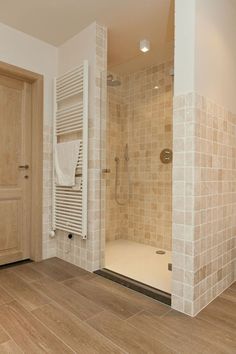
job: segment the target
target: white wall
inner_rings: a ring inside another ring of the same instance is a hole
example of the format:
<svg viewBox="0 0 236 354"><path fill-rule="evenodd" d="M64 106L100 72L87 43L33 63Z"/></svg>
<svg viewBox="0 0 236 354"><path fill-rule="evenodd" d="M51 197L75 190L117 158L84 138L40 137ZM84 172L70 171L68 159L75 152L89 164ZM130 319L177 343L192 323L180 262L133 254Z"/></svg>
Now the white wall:
<svg viewBox="0 0 236 354"><path fill-rule="evenodd" d="M218 104L223 106L232 112L236 113L236 40L236 0L196 0L196 43L195 58L196 62L195 77L195 83L196 91L202 95L210 98Z"/></svg>
<svg viewBox="0 0 236 354"><path fill-rule="evenodd" d="M32 71L44 75L44 158L43 195L43 257L45 258L53 256L56 254L56 239L51 240L49 237L49 232L51 229L51 179L52 165L51 161L52 149L52 132L53 100L53 79L57 74L57 48L16 30L12 28L0 23L0 60L7 63Z"/></svg>
<svg viewBox="0 0 236 354"><path fill-rule="evenodd" d="M195 76L194 71L195 73L195 19L196 15L195 10L195 0L176 0L175 3L175 61L174 65L175 69L174 92L175 96L188 93L194 91L195 82L194 80Z"/></svg>
<svg viewBox="0 0 236 354"><path fill-rule="evenodd" d="M96 23L94 22L78 34L67 41L62 45L58 49L58 76L73 68L81 64L83 60L88 60L89 64L89 115L91 116L94 112L95 105L94 101L95 97L95 78L96 56Z"/></svg>
<svg viewBox="0 0 236 354"><path fill-rule="evenodd" d="M235 0L176 0L175 33L175 96L194 91L202 95L211 99L218 104L233 112L236 112L236 101L235 97L236 85L236 42L235 38L236 28L236 4Z"/></svg>
<svg viewBox="0 0 236 354"><path fill-rule="evenodd" d="M47 121L51 119L52 113L52 80L55 76L57 72L57 48L12 28L0 23L0 60L10 64L18 66L35 72L44 75L44 117Z"/></svg>
<svg viewBox="0 0 236 354"><path fill-rule="evenodd" d="M99 161L100 151L99 145L100 141L100 72L105 69L106 47L106 29L94 23L66 42L58 48L50 45L5 25L0 23L0 60L13 65L21 67L43 75L44 77L44 185L43 206L44 210L43 219L43 257L46 258L54 256L58 253L58 244L64 244L63 253L58 255L64 257L66 253L69 261L74 262L77 258L77 264L87 269L91 270L96 269L100 259L98 255L100 226L99 227L100 214L99 210L100 204L100 194L99 190L100 184L100 165ZM59 236L54 239L49 239L49 232L52 226L51 221L51 215L52 159L52 133L53 111L53 79L57 76L71 69L80 64L84 60L88 60L89 64L89 182L89 238L88 242L83 242L79 239L74 243L71 252L67 254L67 239L62 235L58 241ZM73 247L77 245L76 249Z"/></svg>
<svg viewBox="0 0 236 354"><path fill-rule="evenodd" d="M84 60L88 60L91 66L95 64L95 53L96 47L95 49L96 41L96 23L94 22L79 33L67 41L59 47L59 51L58 56L59 54L58 70L59 74L60 74L73 68Z"/></svg>

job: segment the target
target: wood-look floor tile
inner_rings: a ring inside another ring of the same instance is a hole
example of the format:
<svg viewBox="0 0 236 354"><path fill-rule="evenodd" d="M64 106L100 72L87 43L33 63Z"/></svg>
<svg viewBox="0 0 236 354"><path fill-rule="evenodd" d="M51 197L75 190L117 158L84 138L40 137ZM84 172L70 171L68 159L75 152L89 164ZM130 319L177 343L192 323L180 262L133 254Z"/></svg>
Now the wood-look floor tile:
<svg viewBox="0 0 236 354"><path fill-rule="evenodd" d="M152 354L177 353L155 339L148 334L148 327L146 333L144 333L138 329L131 325L126 321L120 319L114 315L108 312L104 312L87 321L87 323L120 347L124 350L131 354L142 354L147 353Z"/></svg>
<svg viewBox="0 0 236 354"><path fill-rule="evenodd" d="M220 296L220 298L222 298L226 300L230 301L234 303L236 303L236 292L230 288L227 289L227 290L223 292Z"/></svg>
<svg viewBox="0 0 236 354"><path fill-rule="evenodd" d="M72 277L72 275L61 267L54 264L51 264L46 260L41 262L36 262L28 264L29 267L57 281L63 281Z"/></svg>
<svg viewBox="0 0 236 354"><path fill-rule="evenodd" d="M197 318L203 319L222 329L230 332L235 335L236 331L236 303L223 298L224 297L218 297L198 314Z"/></svg>
<svg viewBox="0 0 236 354"><path fill-rule="evenodd" d="M70 278L75 277L79 277L85 279L90 279L95 277L97 276L93 273L87 271L79 267L65 261L56 257L52 258L51 258L44 261L44 264L48 265L49 267L51 266L55 266L65 271L70 274Z"/></svg>
<svg viewBox="0 0 236 354"><path fill-rule="evenodd" d="M195 318L191 318L175 311L162 304L113 282L90 273L66 262L55 258L37 263L32 263L0 270L0 354L41 353L55 353L59 354L70 353L118 353L122 352L132 354L160 353L195 354L231 354L236 353L236 283L232 284L227 290L209 305Z"/></svg>
<svg viewBox="0 0 236 354"><path fill-rule="evenodd" d="M0 273L0 282L4 287L9 294L16 299L28 310L32 310L49 302L49 298L45 297L44 295L32 288L30 284L26 282L21 278L14 273L10 271L6 270L2 270Z"/></svg>
<svg viewBox="0 0 236 354"><path fill-rule="evenodd" d="M65 281L64 284L78 293L83 296L89 299L104 309L110 311L118 316L123 319L127 318L131 316L140 311L140 307L132 303L125 298L117 295L109 289L103 287L89 281L82 280L76 278Z"/></svg>
<svg viewBox="0 0 236 354"><path fill-rule="evenodd" d="M56 302L64 308L68 310L81 319L85 320L103 311L103 309L99 307L93 302L80 295L72 290L61 283L48 278L45 278L38 282L32 283L30 284L36 289L37 289L47 296L52 300Z"/></svg>
<svg viewBox="0 0 236 354"><path fill-rule="evenodd" d="M53 353L57 354L62 353L74 353L73 351L54 335L39 321L29 312L22 307L22 306L15 301L9 304L0 306L0 322L6 331L24 353Z"/></svg>
<svg viewBox="0 0 236 354"><path fill-rule="evenodd" d="M30 282L39 280L45 277L46 276L39 272L38 272L30 267L28 264L25 264L21 265L11 268L12 273L13 272L25 280L25 281Z"/></svg>
<svg viewBox="0 0 236 354"><path fill-rule="evenodd" d="M231 290L236 291L236 282L234 282L230 287Z"/></svg>
<svg viewBox="0 0 236 354"><path fill-rule="evenodd" d="M7 334L3 329L3 328L0 327L0 344L10 340L9 336Z"/></svg>
<svg viewBox="0 0 236 354"><path fill-rule="evenodd" d="M148 332L152 336L179 353L184 354L194 353L195 354L224 354L233 352L235 344L234 337L228 333L222 332L217 328L203 321L194 319L178 313L174 311L170 314L166 315L164 319L159 317L154 314L145 311L138 314L127 320L131 324L145 333ZM221 336L225 335L225 343L223 342Z"/></svg>
<svg viewBox="0 0 236 354"><path fill-rule="evenodd" d="M166 314L162 319L162 324L167 326L170 329L177 331L179 334L179 336L185 340L185 338L190 338L198 343L205 343L206 348L210 344L216 344L222 354L222 348L224 348L223 352L232 354L232 347L235 348L236 343L234 335L229 331L225 329L218 328L214 323L210 323L207 321L202 320L199 316L192 318L176 311L172 309L172 311ZM222 337L224 339L222 342Z"/></svg>
<svg viewBox="0 0 236 354"><path fill-rule="evenodd" d="M13 299L10 294L5 291L2 287L1 285L0 290L0 305L11 302ZM2 284L3 286L5 285L3 284Z"/></svg>
<svg viewBox="0 0 236 354"><path fill-rule="evenodd" d="M68 312L63 311L63 309L57 305L51 304L44 306L36 310L32 313L54 333L60 338L77 353L85 354L96 353L104 354L119 353L125 353L123 351L100 334L84 322L81 321L73 315Z"/></svg>
<svg viewBox="0 0 236 354"><path fill-rule="evenodd" d="M4 343L0 344L0 353L3 354L23 354L23 352L17 345L14 341L10 340Z"/></svg>
<svg viewBox="0 0 236 354"><path fill-rule="evenodd" d="M109 289L117 295L120 296L124 297L131 302L131 303L136 305L141 310L145 310L155 314L161 316L170 311L171 307L144 295L132 290L117 283L100 276L97 276L97 277L90 280L91 284L95 284L94 283Z"/></svg>

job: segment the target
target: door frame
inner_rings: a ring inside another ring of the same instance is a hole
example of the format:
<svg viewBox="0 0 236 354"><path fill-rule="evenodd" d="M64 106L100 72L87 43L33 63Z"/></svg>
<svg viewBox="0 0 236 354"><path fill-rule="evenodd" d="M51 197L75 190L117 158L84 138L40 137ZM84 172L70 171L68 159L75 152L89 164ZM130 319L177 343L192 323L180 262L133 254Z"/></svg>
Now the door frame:
<svg viewBox="0 0 236 354"><path fill-rule="evenodd" d="M30 83L32 88L32 142L32 177L31 200L31 222L30 245L30 259L34 261L38 261L42 260L42 234L43 212L43 87L44 83L42 75L21 68L4 62L0 61L0 74L13 78L19 79Z"/></svg>

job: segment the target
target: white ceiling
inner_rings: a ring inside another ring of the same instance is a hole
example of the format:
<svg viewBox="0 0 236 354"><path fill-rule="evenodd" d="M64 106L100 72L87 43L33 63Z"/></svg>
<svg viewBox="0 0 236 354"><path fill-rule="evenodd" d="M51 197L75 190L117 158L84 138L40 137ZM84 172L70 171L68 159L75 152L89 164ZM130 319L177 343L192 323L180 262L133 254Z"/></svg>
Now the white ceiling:
<svg viewBox="0 0 236 354"><path fill-rule="evenodd" d="M49 43L58 46L79 32L94 21L107 26L109 30L109 46L108 60L110 67L140 56L138 45L140 39L146 38L151 41L152 51L157 53L161 50L173 40L174 22L173 18L174 10L174 0L6 0L0 0L0 22L10 26Z"/></svg>

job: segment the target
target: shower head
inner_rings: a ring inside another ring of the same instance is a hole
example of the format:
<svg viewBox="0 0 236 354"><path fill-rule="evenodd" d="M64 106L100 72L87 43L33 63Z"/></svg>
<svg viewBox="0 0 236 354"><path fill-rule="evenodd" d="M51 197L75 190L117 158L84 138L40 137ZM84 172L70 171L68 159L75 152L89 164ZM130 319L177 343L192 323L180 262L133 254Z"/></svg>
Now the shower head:
<svg viewBox="0 0 236 354"><path fill-rule="evenodd" d="M121 85L121 81L117 79L114 79L113 75L109 74L107 77L107 85L112 87L116 87Z"/></svg>

